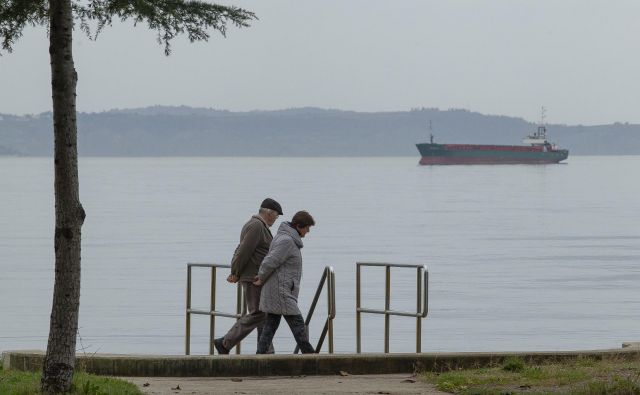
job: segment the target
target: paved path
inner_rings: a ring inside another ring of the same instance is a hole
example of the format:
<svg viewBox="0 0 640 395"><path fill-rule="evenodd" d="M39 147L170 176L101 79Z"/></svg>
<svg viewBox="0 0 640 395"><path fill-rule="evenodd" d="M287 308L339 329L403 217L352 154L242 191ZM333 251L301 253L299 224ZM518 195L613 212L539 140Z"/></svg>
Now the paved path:
<svg viewBox="0 0 640 395"><path fill-rule="evenodd" d="M198 395L209 394L315 394L414 394L443 395L447 393L438 391L431 385L419 380L407 374L392 374L390 375L364 375L330 376L279 377L205 378L158 378L130 377L122 378L137 385L143 393L153 395L180 394L194 394Z"/></svg>

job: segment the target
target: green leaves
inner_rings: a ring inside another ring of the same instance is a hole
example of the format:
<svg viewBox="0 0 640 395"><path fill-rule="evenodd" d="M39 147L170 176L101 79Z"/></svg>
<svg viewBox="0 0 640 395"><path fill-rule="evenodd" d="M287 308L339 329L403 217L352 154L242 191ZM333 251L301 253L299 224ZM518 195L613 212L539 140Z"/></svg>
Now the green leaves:
<svg viewBox="0 0 640 395"><path fill-rule="evenodd" d="M30 25L34 26L47 24L48 12L48 1L44 0L0 0L0 37L2 41L2 49L11 52L14 44L22 35L22 31L26 25Z"/></svg>
<svg viewBox="0 0 640 395"><path fill-rule="evenodd" d="M250 21L257 18L254 13L232 6L223 6L202 1L178 0L91 0L87 3L74 2L74 12L81 22L81 29L91 37L90 21L96 23L94 40L105 26L110 26L115 18L122 20L133 20L135 25L146 21L148 28L158 32L157 38L159 43L164 44L166 56L170 54L170 41L181 34L186 34L191 42L198 41L207 41L209 37L209 29L217 30L225 37L228 23L239 27L248 27Z"/></svg>
<svg viewBox="0 0 640 395"><path fill-rule="evenodd" d="M249 26L250 21L257 19L255 13L233 6L223 6L202 1L188 0L50 0L54 1L71 1L74 16L80 23L78 27L94 40L106 26L111 26L114 18L121 21L133 20L135 24L146 23L149 29L156 30L158 43L164 44L166 56L171 53L170 42L179 35L186 34L191 42L208 40L210 29L217 30L225 37L229 24L240 28ZM20 37L25 26L48 25L49 0L0 0L0 34L3 49L9 52Z"/></svg>

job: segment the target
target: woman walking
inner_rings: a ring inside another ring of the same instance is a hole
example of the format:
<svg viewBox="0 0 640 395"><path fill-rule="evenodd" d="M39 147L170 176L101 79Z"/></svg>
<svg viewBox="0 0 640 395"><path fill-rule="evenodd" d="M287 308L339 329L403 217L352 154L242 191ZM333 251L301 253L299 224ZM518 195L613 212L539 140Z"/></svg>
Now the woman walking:
<svg viewBox="0 0 640 395"><path fill-rule="evenodd" d="M295 214L290 222L282 222L271 244L269 252L262 262L257 276L253 284L257 286L263 285L260 300L259 310L267 314L263 329L258 344L257 354L265 354L273 338L283 315L287 322L302 353L315 353L314 349L308 340L308 335L305 330L304 322L297 301L302 273L302 256L300 250L303 246L302 240L315 223L313 218L307 211L300 211Z"/></svg>

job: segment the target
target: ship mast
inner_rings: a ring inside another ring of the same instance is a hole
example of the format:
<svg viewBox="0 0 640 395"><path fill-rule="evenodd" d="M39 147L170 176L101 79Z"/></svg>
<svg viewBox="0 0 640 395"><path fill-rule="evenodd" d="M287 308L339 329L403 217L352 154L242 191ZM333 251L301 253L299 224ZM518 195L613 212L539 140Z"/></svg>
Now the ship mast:
<svg viewBox="0 0 640 395"><path fill-rule="evenodd" d="M433 121L429 120L429 127L430 139L430 143L433 144L434 142L434 137L432 131L432 122Z"/></svg>
<svg viewBox="0 0 640 395"><path fill-rule="evenodd" d="M537 136L538 139L542 139L546 140L546 127L545 122L546 114L546 110L544 106L542 106L541 109L541 119L540 123L538 127Z"/></svg>

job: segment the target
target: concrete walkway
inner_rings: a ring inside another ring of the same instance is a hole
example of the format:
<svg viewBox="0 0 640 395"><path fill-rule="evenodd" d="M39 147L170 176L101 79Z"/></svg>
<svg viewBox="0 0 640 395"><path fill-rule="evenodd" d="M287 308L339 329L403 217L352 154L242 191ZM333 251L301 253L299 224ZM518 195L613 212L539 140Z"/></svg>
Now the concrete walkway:
<svg viewBox="0 0 640 395"><path fill-rule="evenodd" d="M143 393L152 395L189 394L201 395L208 394L271 394L275 395L290 394L412 394L445 395L447 394L436 390L434 386L407 374L391 374L389 375L357 375L335 376L267 377L217 378L185 378L125 377L121 378L137 385Z"/></svg>

